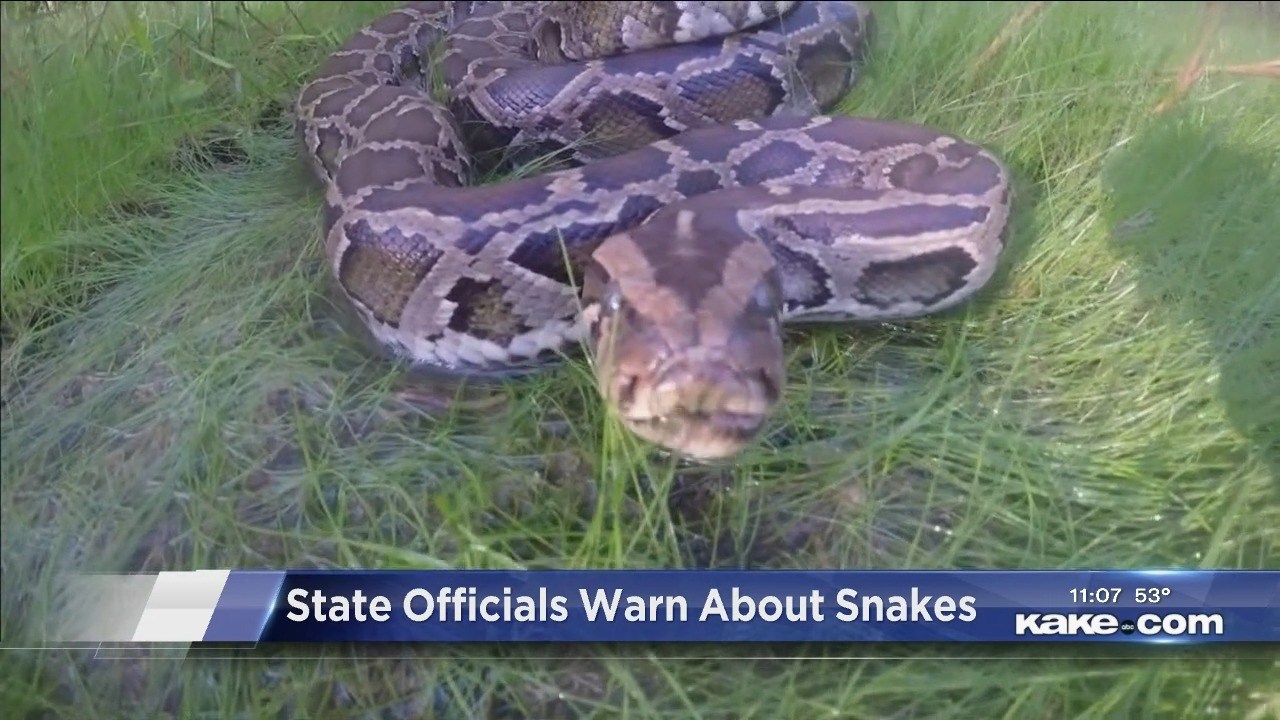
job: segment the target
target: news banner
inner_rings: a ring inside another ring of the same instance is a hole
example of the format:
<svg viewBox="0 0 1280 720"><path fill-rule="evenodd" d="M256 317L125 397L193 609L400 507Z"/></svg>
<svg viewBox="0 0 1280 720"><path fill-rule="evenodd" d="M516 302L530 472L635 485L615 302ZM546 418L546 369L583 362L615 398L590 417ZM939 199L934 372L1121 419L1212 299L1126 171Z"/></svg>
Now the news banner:
<svg viewBox="0 0 1280 720"><path fill-rule="evenodd" d="M616 642L951 642L1273 643L1280 640L1280 572L1175 570L1149 571L658 571L281 571L205 570L124 576L83 576L81 604L72 640L91 642L187 643L410 642L429 643Z"/></svg>

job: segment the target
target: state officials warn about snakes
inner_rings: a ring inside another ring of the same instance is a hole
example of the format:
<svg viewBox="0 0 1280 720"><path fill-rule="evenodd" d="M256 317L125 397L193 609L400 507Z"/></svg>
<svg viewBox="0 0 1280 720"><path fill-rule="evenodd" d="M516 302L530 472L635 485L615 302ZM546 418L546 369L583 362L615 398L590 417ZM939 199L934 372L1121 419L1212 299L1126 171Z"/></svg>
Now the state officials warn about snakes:
<svg viewBox="0 0 1280 720"><path fill-rule="evenodd" d="M989 151L956 136L905 122L825 115L858 79L872 25L869 10L857 2L414 2L372 22L331 55L297 99L298 131L316 174L327 186L323 221L328 259L337 284L378 343L393 357L460 375L521 373L545 366L585 340L605 404L634 433L681 456L704 461L733 455L760 433L785 386L781 325L796 321L851 322L902 319L950 308L971 297L991 279L1004 244L1011 195L1007 170ZM505 149L507 162L553 154L562 161L555 171L504 182L477 184L486 154Z"/></svg>

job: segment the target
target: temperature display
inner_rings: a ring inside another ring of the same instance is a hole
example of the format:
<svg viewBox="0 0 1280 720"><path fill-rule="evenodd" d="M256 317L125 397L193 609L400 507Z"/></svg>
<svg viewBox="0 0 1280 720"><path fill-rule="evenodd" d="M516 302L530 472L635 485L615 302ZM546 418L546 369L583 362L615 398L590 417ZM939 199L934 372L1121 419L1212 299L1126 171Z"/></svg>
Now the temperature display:
<svg viewBox="0 0 1280 720"><path fill-rule="evenodd" d="M1138 604L1155 604L1170 596L1171 592L1170 588L1166 587L1150 587L1148 588L1137 588L1135 591L1135 599Z"/></svg>

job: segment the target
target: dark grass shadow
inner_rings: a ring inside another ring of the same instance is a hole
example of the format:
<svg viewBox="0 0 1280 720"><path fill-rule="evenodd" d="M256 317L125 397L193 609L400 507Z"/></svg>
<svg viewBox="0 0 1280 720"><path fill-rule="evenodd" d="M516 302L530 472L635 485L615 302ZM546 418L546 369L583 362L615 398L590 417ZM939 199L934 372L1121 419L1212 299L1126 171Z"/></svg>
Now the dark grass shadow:
<svg viewBox="0 0 1280 720"><path fill-rule="evenodd" d="M1217 368L1217 395L1232 426L1266 462L1273 479L1280 485L1280 199L1280 160L1274 151L1229 135L1229 127L1204 128L1187 116L1159 121L1118 153L1103 173L1110 199L1105 215L1115 249L1136 269L1139 289L1153 312L1167 317L1170 328L1191 324L1206 342Z"/></svg>
<svg viewBox="0 0 1280 720"><path fill-rule="evenodd" d="M870 689L854 701L864 712L853 717L934 717L939 696L959 705L977 687L994 685L986 677L1007 663L1018 662L1030 672L1059 673L1081 686L1072 703L1085 712L1097 693L1106 693L1115 681L1105 674L1071 671L1084 663L1122 675L1143 660L1159 660L1173 677L1202 673L1207 663L1231 663L1238 677L1261 681L1270 661L1265 648L1245 645L1153 646L1058 643L1023 644L747 643L687 643L505 644L482 643L463 645L382 643L271 644L254 648L194 647L184 652L134 648L50 652L65 666L96 664L120 670L115 678L101 673L77 677L57 688L62 702L74 702L92 694L128 701L138 717L179 716L208 705L212 694L198 692L201 683L232 683L232 668L259 667L235 688L238 701L256 701L259 716L269 709L281 717L345 717L420 718L553 718L612 717L606 710L625 707L638 691L653 699L648 713L636 712L638 717L681 716L690 703L720 711L716 717L736 717L723 680L758 683L762 693L777 693L794 683L804 686L838 672ZM939 688L912 701L890 691L919 672L934 677ZM673 681L680 681L688 693L681 703L662 694ZM59 717L28 699L30 709L17 717ZM1243 717L1242 697L1233 699L1224 716ZM798 663L806 665L803 677L794 676ZM611 677L624 668L625 681Z"/></svg>

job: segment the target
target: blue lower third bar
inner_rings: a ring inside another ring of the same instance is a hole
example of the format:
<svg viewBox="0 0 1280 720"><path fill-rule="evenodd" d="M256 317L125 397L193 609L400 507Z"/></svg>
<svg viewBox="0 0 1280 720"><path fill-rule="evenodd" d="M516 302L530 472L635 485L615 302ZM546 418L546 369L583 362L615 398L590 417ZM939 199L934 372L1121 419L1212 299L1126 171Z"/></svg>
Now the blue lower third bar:
<svg viewBox="0 0 1280 720"><path fill-rule="evenodd" d="M1125 642L1148 643L1280 642L1280 571L445 571L232 571L204 640L246 642L822 642Z"/></svg>

